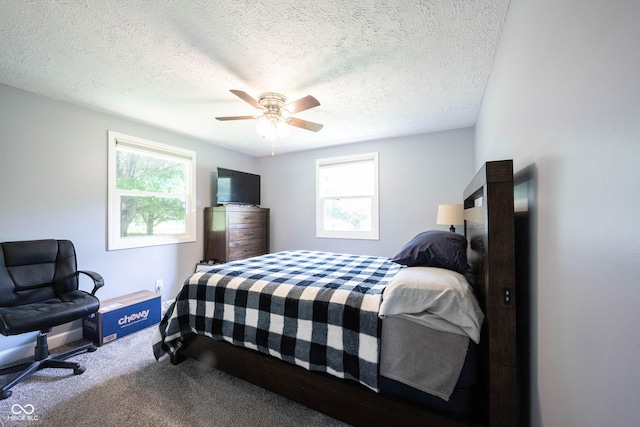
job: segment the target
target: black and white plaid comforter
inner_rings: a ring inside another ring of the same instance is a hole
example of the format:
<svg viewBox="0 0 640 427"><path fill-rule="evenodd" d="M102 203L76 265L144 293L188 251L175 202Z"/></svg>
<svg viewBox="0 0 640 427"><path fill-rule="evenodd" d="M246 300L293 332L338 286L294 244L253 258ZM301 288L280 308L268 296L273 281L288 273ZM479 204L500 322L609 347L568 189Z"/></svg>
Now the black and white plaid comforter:
<svg viewBox="0 0 640 427"><path fill-rule="evenodd" d="M183 336L193 332L256 350L306 368L357 381L377 391L380 334L378 312L384 287L401 267L387 258L306 251L287 251L214 266L191 276L162 320L155 338L153 348L156 359L161 360L178 351Z"/></svg>

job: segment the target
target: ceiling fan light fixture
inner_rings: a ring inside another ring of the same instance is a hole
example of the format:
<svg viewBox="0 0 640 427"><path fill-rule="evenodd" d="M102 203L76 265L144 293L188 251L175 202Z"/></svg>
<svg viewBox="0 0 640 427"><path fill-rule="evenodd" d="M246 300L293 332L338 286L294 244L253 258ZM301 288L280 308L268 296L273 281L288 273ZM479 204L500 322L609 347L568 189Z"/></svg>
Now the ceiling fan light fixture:
<svg viewBox="0 0 640 427"><path fill-rule="evenodd" d="M291 133L291 129L285 122L283 118L278 116L270 116L269 114L265 114L262 118L260 118L256 127L257 133L263 138L270 141L274 141L279 138L283 138L287 136Z"/></svg>
<svg viewBox="0 0 640 427"><path fill-rule="evenodd" d="M291 127L286 123L284 119L280 118L282 119L276 124L278 135L281 138L287 137L291 132Z"/></svg>
<svg viewBox="0 0 640 427"><path fill-rule="evenodd" d="M265 92L258 97L258 103L263 107L263 117L259 120L256 130L265 139L272 141L288 136L291 131L285 120L289 115L289 111L283 108L285 104L286 100L285 96L275 92Z"/></svg>
<svg viewBox="0 0 640 427"><path fill-rule="evenodd" d="M226 121L235 120L258 119L258 123L256 128L257 132L262 138L273 142L272 147L272 155L275 148L275 142L277 139L287 137L291 132L291 127L295 127L315 132L317 132L322 129L323 125L294 117L292 115L311 109L320 105L319 101L312 96L308 95L291 103L287 104L287 98L282 94L275 92L265 92L259 95L257 100L252 97L245 92L240 90L231 90L232 93L262 112L254 116L236 116L216 117L217 120Z"/></svg>

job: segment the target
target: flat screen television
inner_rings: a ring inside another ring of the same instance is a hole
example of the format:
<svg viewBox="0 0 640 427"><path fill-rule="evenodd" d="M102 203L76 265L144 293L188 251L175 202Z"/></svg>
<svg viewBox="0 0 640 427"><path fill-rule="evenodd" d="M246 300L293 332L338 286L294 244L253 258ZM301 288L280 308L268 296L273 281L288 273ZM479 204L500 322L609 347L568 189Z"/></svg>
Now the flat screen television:
<svg viewBox="0 0 640 427"><path fill-rule="evenodd" d="M260 205L260 175L227 169L218 167L217 188L217 200L218 204Z"/></svg>

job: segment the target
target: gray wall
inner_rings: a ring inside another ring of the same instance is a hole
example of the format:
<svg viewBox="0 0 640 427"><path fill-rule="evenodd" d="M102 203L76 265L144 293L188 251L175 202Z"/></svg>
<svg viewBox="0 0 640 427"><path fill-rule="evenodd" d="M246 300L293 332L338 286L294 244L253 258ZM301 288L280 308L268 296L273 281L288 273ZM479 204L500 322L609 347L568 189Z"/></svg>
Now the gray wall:
<svg viewBox="0 0 640 427"><path fill-rule="evenodd" d="M386 256L393 256L408 240L421 231L432 229L448 230L448 226L436 226L437 205L444 203L462 203L462 192L474 174L473 157L473 128L408 137L379 140L336 147L266 157L259 159L259 170L263 177L262 205L271 209L271 251L294 249L305 249ZM380 240L359 240L315 238L315 159L361 153L379 152L380 232Z"/></svg>
<svg viewBox="0 0 640 427"><path fill-rule="evenodd" d="M156 279L164 279L163 299L172 299L183 281L203 256L202 221L203 208L211 204L211 176L218 165L257 173L257 159L145 125L54 100L6 86L0 84L0 241L52 238L68 239L74 242L78 256L79 268L99 271L104 277L106 285L97 293L101 300L144 289L153 290ZM197 154L197 174L198 242L114 251L106 251L107 155L107 134L109 130L194 150ZM32 337L21 336L9 338L0 337L0 351L20 343L33 341ZM61 333L62 326L53 333Z"/></svg>
<svg viewBox="0 0 640 427"><path fill-rule="evenodd" d="M513 158L522 191L520 209L527 212L529 228L528 257L518 261L529 265L525 278L530 286L530 357L529 394L531 426L637 426L640 419L640 285L640 224L635 217L640 211L640 50L637 43L640 38L640 1L616 1L544 0L536 1L512 0L477 127L476 166L491 159Z"/></svg>
<svg viewBox="0 0 640 427"><path fill-rule="evenodd" d="M257 159L146 125L0 85L0 241L52 238L71 239L75 244L79 259L79 268L96 270L104 276L106 285L98 294L103 299L145 289L152 290L156 279L164 279L163 300L171 299L202 256L202 209L216 201L212 178L217 165L262 174L263 205L272 209L272 251L299 248L391 256L408 240L420 231L434 228L447 229L435 224L438 203L460 203L462 190L473 175L473 129L467 129L364 143ZM106 251L107 130L196 150L197 156L198 242L114 251ZM380 241L365 241L315 238L315 159L371 151L380 152ZM33 336L0 337L0 360L21 344L32 344ZM56 328L52 335L78 331L78 322ZM89 289L90 283L84 279L82 286Z"/></svg>

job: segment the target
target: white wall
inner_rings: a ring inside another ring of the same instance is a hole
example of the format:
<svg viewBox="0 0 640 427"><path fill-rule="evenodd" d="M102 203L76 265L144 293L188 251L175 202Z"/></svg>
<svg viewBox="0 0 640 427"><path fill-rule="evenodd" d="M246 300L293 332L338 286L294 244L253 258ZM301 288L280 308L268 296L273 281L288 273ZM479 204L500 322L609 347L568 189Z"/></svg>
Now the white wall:
<svg viewBox="0 0 640 427"><path fill-rule="evenodd" d="M388 139L266 157L259 159L259 170L262 176L262 206L271 208L271 252L292 249L305 249L384 256L393 256L404 244L421 231L432 229L448 230L448 226L436 226L437 205L443 203L462 203L462 192L473 176L473 128L463 129L402 138ZM368 152L379 152L380 215L380 240L331 239L315 237L315 161L319 158L339 156Z"/></svg>
<svg viewBox="0 0 640 427"><path fill-rule="evenodd" d="M218 165L257 173L257 159L155 128L40 96L0 84L0 241L58 238L73 240L77 252L79 268L93 270L102 274L106 285L96 295L104 299L144 289L153 290L156 279L164 279L163 299L170 299L174 297L183 281L203 256L202 220L204 207L210 206L212 174ZM194 150L197 154L197 242L115 251L106 251L107 155L107 134L109 130ZM9 338L0 336L0 352L21 343L32 341L32 337L22 336Z"/></svg>
<svg viewBox="0 0 640 427"><path fill-rule="evenodd" d="M529 280L531 302L530 347L530 420L532 426L637 426L640 421L640 306L640 226L636 216L640 210L640 67L640 1L596 0L586 2L578 0L512 0L476 130L476 165L498 158L512 158L529 200L530 232Z"/></svg>

